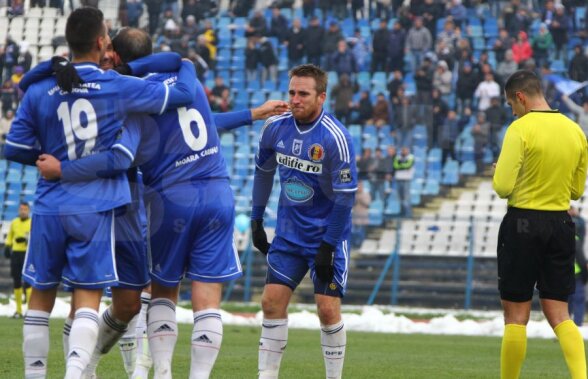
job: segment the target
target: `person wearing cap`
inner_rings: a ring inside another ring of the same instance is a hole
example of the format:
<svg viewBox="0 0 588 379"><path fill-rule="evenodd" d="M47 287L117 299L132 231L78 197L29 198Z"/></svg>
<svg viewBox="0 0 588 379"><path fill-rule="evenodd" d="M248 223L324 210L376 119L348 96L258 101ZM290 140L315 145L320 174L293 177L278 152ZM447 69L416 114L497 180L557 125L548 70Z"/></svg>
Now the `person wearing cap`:
<svg viewBox="0 0 588 379"><path fill-rule="evenodd" d="M588 281L588 268L584 251L584 243L586 231L585 226L585 221L581 216L579 211L577 202L572 202L568 211L575 225L575 263L574 267L575 271L576 287L576 291L568 298L569 312L573 317L574 323L578 326L582 326L585 312L585 303L586 297L585 290L585 286Z"/></svg>
<svg viewBox="0 0 588 379"><path fill-rule="evenodd" d="M538 289L542 310L557 337L572 379L587 379L586 360L583 337L578 328L570 318L568 310L568 298L575 290L574 262L575 258L575 226L568 212L570 201L579 199L584 193L588 158L586 137L578 125L556 110L551 109L543 94L540 78L533 71L521 70L510 76L505 85L505 95L508 103L517 119L508 127L493 178L493 187L499 197L508 200L508 210L500 226L497 243L498 285L503 309L505 325L501 351L501 379L518 378L525 358L527 341L526 326L529 320L534 289Z"/></svg>

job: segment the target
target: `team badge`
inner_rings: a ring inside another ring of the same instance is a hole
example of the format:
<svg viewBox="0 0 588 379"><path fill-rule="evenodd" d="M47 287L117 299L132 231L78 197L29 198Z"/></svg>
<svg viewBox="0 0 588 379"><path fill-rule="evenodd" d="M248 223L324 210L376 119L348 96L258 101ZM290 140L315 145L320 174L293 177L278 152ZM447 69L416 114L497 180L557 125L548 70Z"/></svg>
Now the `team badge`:
<svg viewBox="0 0 588 379"><path fill-rule="evenodd" d="M308 151L308 155L311 161L315 162L319 162L323 160L324 156L324 148L319 144L314 144L312 145L311 145Z"/></svg>
<svg viewBox="0 0 588 379"><path fill-rule="evenodd" d="M292 152L293 154L298 156L301 154L303 141L302 140L294 139L293 141Z"/></svg>
<svg viewBox="0 0 588 379"><path fill-rule="evenodd" d="M348 183L352 181L351 172L351 170L349 169L341 169L339 173L339 178L341 183Z"/></svg>
<svg viewBox="0 0 588 379"><path fill-rule="evenodd" d="M337 285L334 283L330 283L329 286L330 290L335 290L337 289Z"/></svg>

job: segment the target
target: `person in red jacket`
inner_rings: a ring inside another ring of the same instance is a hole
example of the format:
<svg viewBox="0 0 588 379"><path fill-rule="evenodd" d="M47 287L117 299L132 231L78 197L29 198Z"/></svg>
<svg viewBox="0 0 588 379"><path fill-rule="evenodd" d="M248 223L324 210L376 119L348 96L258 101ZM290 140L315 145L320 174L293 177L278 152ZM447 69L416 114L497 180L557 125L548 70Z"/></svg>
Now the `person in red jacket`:
<svg viewBox="0 0 588 379"><path fill-rule="evenodd" d="M521 67L528 60L532 58L533 54L532 47L528 39L527 33L521 30L518 35L516 43L512 45L513 58L516 63Z"/></svg>

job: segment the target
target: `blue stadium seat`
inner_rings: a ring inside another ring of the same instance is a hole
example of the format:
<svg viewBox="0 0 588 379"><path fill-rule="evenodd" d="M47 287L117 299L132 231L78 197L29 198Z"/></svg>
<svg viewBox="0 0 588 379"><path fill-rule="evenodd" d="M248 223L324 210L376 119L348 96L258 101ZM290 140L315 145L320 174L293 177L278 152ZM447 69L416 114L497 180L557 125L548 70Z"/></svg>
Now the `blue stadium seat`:
<svg viewBox="0 0 588 379"><path fill-rule="evenodd" d="M476 165L474 161L466 161L461 164L460 171L461 175L475 175L476 173Z"/></svg>
<svg viewBox="0 0 588 379"><path fill-rule="evenodd" d="M401 206L398 194L395 190L392 190L386 199L386 205L384 210L384 214L386 217L390 217L399 215L401 212Z"/></svg>
<svg viewBox="0 0 588 379"><path fill-rule="evenodd" d="M421 193L423 195L433 196L437 196L439 194L440 190L439 181L437 180L427 179Z"/></svg>
<svg viewBox="0 0 588 379"><path fill-rule="evenodd" d="M383 216L384 216L383 212L384 206L383 201L379 199L371 202L368 212L369 214L369 226L378 226L382 225L384 220Z"/></svg>

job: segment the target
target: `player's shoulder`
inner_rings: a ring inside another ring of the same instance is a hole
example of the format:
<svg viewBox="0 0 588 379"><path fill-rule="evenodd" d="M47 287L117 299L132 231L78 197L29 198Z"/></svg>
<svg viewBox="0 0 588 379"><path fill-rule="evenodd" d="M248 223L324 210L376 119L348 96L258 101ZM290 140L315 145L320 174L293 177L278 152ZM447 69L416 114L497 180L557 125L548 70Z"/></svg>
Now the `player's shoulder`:
<svg viewBox="0 0 588 379"><path fill-rule="evenodd" d="M350 163L353 159L353 152L354 152L349 132L336 118L326 112L321 120L321 125L327 132L322 135L326 139L325 143L329 146L330 150L336 150L338 153L338 158L342 161Z"/></svg>
<svg viewBox="0 0 588 379"><path fill-rule="evenodd" d="M57 84L56 80L54 76L48 77L33 83L30 85L26 92L30 96L36 96L44 94L51 94L55 92L60 90Z"/></svg>
<svg viewBox="0 0 588 379"><path fill-rule="evenodd" d="M260 136L264 135L270 131L283 129L281 126L289 125L294 123L294 119L291 112L287 112L280 115L273 116L268 118L265 122L260 132Z"/></svg>
<svg viewBox="0 0 588 379"><path fill-rule="evenodd" d="M331 114L326 112L325 113L321 121L322 124L335 134L343 135L347 138L351 137L350 136L349 132L345 126L335 117Z"/></svg>

